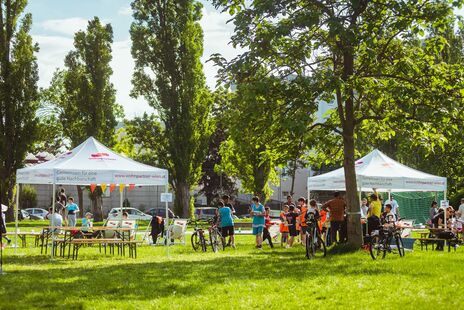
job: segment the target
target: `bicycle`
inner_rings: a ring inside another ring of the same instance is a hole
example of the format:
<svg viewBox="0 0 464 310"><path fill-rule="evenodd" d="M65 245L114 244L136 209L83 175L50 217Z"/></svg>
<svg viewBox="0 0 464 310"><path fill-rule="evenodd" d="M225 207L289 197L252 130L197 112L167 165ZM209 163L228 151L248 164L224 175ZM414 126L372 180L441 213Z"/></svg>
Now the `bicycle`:
<svg viewBox="0 0 464 310"><path fill-rule="evenodd" d="M306 232L306 258L309 259L317 257L326 257L326 246L321 236L321 233L319 229L317 221L313 213L309 213L308 218L306 222L308 226L308 230Z"/></svg>
<svg viewBox="0 0 464 310"><path fill-rule="evenodd" d="M405 254L403 242L401 235L401 229L396 228L395 224L391 225L389 221L386 225L382 225L379 230L374 230L371 235L371 239L369 243L369 252L373 260L376 260L381 255L383 260L386 256L387 252L390 253L399 254L400 257L404 257ZM393 240L395 241L396 249L394 249L390 246Z"/></svg>
<svg viewBox="0 0 464 310"><path fill-rule="evenodd" d="M204 252L208 251L207 250L207 243L205 237L205 233L203 229L204 228L199 227L198 222L200 222L196 220L192 220L188 223L190 224L194 223L194 232L191 237L191 243L194 250L197 251L201 249Z"/></svg>
<svg viewBox="0 0 464 310"><path fill-rule="evenodd" d="M210 242L213 252L218 252L218 250L223 250L225 249L224 240L220 231L218 227L214 224L209 228L209 232Z"/></svg>

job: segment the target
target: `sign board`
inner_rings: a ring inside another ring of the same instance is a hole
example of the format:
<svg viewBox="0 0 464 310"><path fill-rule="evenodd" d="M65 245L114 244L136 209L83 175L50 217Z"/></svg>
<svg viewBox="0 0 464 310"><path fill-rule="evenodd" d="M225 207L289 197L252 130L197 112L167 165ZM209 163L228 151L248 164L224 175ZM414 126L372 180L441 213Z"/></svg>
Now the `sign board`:
<svg viewBox="0 0 464 310"><path fill-rule="evenodd" d="M172 193L161 193L160 201L163 202L172 202L173 198L173 197Z"/></svg>
<svg viewBox="0 0 464 310"><path fill-rule="evenodd" d="M445 209L447 209L449 205L449 200L441 200L440 203L440 208Z"/></svg>

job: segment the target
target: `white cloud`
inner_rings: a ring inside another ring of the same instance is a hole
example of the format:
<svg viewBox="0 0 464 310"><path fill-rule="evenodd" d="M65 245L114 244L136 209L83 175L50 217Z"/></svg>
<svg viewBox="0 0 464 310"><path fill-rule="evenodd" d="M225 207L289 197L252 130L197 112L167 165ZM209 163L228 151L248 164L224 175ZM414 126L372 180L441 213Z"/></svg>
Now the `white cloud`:
<svg viewBox="0 0 464 310"><path fill-rule="evenodd" d="M119 7L118 14L119 15L125 16L132 15L132 10L130 6L125 6L120 8Z"/></svg>
<svg viewBox="0 0 464 310"><path fill-rule="evenodd" d="M74 17L73 18L46 20L39 24L44 30L48 31L62 34L67 35L74 36L75 32L86 29L89 20L79 17Z"/></svg>
<svg viewBox="0 0 464 310"><path fill-rule="evenodd" d="M39 52L37 56L38 60L39 72L39 87L48 87L54 72L58 67L63 67L65 55L73 48L73 39L65 37L59 36L54 36L34 35L33 40L38 43L40 48Z"/></svg>
<svg viewBox="0 0 464 310"><path fill-rule="evenodd" d="M39 73L40 77L39 86L47 87L56 68L62 68L65 56L73 47L73 34L80 29L85 29L87 25L87 20L77 17L66 19L44 21L40 25L45 34L34 35L34 40L39 43L40 49L38 56ZM226 21L230 18L228 14L218 12L212 8L208 10L203 8L203 18L200 22L204 32L204 53L202 60L208 85L212 88L215 88L217 70L211 62L205 63L213 53L221 53L226 59L233 59L240 51L228 44L233 33L233 24L226 24ZM132 86L131 81L134 65L134 61L131 55L131 42L129 38L113 43L113 59L111 63L113 74L111 80L117 91L117 102L123 105L127 119L153 110L143 98L134 99L129 96ZM119 10L120 15L123 11L126 7Z"/></svg>
<svg viewBox="0 0 464 310"><path fill-rule="evenodd" d="M239 54L242 50L233 48L229 43L234 31L234 26L232 22L228 23L226 22L232 17L227 13L221 13L212 8L210 9L203 8L203 17L200 23L203 29L204 35L204 53L202 59L206 78L208 86L215 89L217 69L212 62L206 62L212 54L219 53L228 60L230 60Z"/></svg>

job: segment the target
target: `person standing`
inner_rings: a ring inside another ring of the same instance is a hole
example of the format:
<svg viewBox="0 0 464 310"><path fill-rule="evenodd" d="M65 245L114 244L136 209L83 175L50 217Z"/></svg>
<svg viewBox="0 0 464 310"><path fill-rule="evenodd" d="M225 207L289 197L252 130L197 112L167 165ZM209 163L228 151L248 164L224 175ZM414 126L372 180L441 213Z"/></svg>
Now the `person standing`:
<svg viewBox="0 0 464 310"><path fill-rule="evenodd" d="M225 238L229 236L230 243L233 248L235 248L234 237L234 223L232 215L232 210L228 207L221 201L218 204L219 208L218 210L219 220L221 228L222 239L222 243L225 244Z"/></svg>
<svg viewBox="0 0 464 310"><path fill-rule="evenodd" d="M270 216L270 209L269 207L265 207L265 217L264 215L265 221L265 226L263 232L263 240L267 240L271 248L274 248L272 241L272 239L269 229L270 231L270 227L272 224Z"/></svg>
<svg viewBox="0 0 464 310"><path fill-rule="evenodd" d="M63 218L62 216L56 208L53 214L53 208L49 208L49 212L46 217L47 218L49 219L49 226L51 227L55 227L54 230L56 232L60 230L56 227L62 227L63 223Z"/></svg>
<svg viewBox="0 0 464 310"><path fill-rule="evenodd" d="M399 208L399 206L397 202L394 198L393 194L390 194L390 199L387 199L384 204L384 206L388 204L392 205L391 206L391 212L394 216L395 214L395 218L397 221L400 217Z"/></svg>
<svg viewBox="0 0 464 310"><path fill-rule="evenodd" d="M438 211L437 206L438 208L438 205L436 201L433 201L431 204L431 206L429 212L429 225L433 228L435 228L434 221L436 214L437 216Z"/></svg>
<svg viewBox="0 0 464 310"><path fill-rule="evenodd" d="M264 215L264 207L259 201L259 197L256 196L252 198L252 203L250 215L253 217L252 224L252 232L256 237L256 248L261 249L262 249L262 235L264 227L265 222Z"/></svg>
<svg viewBox="0 0 464 310"><path fill-rule="evenodd" d="M68 203L66 207L68 224L69 227L76 227L76 215L79 211L79 207L74 202L73 196L68 198Z"/></svg>
<svg viewBox="0 0 464 310"><path fill-rule="evenodd" d="M366 236L367 232L367 225L368 209L367 203L368 203L366 198L363 198L361 202L361 208L360 206L361 216L361 222L362 226L363 236Z"/></svg>
<svg viewBox="0 0 464 310"><path fill-rule="evenodd" d="M464 221L464 198L461 198L461 203L458 209L457 215L458 213L459 217L458 219L462 221L460 222Z"/></svg>
<svg viewBox="0 0 464 310"><path fill-rule="evenodd" d="M298 206L300 210L298 220L300 228L300 234L301 242L304 246L306 243L306 234L308 227L306 223L306 214L308 210L306 203L306 201L304 197L300 197L298 200Z"/></svg>
<svg viewBox="0 0 464 310"><path fill-rule="evenodd" d="M295 208L296 206L294 202L293 203L293 198L290 194L289 196L288 194L287 199L286 205L290 206L289 207L293 205Z"/></svg>
<svg viewBox="0 0 464 310"><path fill-rule="evenodd" d="M284 205L283 207L283 211L281 212L279 217L281 222L280 224L281 242L281 246L286 245L288 241L288 236L289 232L288 223L286 217L287 214L289 210L289 206L288 205Z"/></svg>
<svg viewBox="0 0 464 310"><path fill-rule="evenodd" d="M296 228L297 220L299 214L295 211L295 207L296 206L292 205L290 206L289 207L289 211L286 216L286 218L288 222L288 226L290 237L289 236L287 247L292 247L294 242L294 237L298 236L298 232Z"/></svg>
<svg viewBox="0 0 464 310"><path fill-rule="evenodd" d="M231 213L232 219L235 214L235 212L236 212L232 203L232 198L228 195L223 195L222 197L224 204L224 206L229 208L231 211ZM232 236L229 236L229 237L228 241L227 246L231 246L232 240ZM225 237L224 235L223 237Z"/></svg>
<svg viewBox="0 0 464 310"><path fill-rule="evenodd" d="M339 241L340 242L346 239L343 232L344 217L344 213L346 208L346 203L344 199L339 192L334 192L334 198L325 203L322 208L330 212L331 241L336 242L337 233L338 231Z"/></svg>
<svg viewBox="0 0 464 310"><path fill-rule="evenodd" d="M368 213L368 217L375 216L380 219L381 214L382 210L382 206L381 201L378 197L378 195L374 188L374 194L373 192L370 196L370 203Z"/></svg>
<svg viewBox="0 0 464 310"><path fill-rule="evenodd" d="M0 205L1 210L0 211L1 214L0 219L0 230L2 237L3 238L0 238L0 243L1 245L2 241L1 239L3 239L7 240L7 244L9 244L11 243L11 239L10 239L5 235L7 231L6 230L5 212L7 211L8 207L4 205Z"/></svg>

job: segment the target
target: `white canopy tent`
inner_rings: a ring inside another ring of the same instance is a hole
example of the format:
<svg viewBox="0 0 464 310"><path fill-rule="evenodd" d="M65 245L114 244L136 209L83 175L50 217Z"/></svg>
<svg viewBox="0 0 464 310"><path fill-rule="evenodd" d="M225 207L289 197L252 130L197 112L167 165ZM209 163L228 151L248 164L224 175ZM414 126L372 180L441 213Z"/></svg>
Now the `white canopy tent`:
<svg viewBox="0 0 464 310"><path fill-rule="evenodd" d="M92 137L90 137L84 142L72 150L65 153L51 161L17 170L17 185L16 208L19 208L19 184L53 184L53 195L55 195L56 189L56 184L63 185L110 185L112 184L122 186L136 185L149 186L165 186L168 193L168 170L152 167L122 156L109 149ZM18 209L15 213L16 227L16 235L18 231ZM123 192L120 190L120 206L122 209L123 197ZM166 216L168 216L168 204L166 201ZM54 213L55 207L55 197L52 206Z"/></svg>
<svg viewBox="0 0 464 310"><path fill-rule="evenodd" d="M359 192L369 191L374 188L381 192L388 192L390 197L390 192L413 191L444 192L444 200L446 200L447 180L445 177L436 176L419 171L406 166L390 158L377 149L355 162L357 184ZM317 190L345 191L345 178L344 169L343 167L336 170L323 174L308 178L308 199L310 191Z"/></svg>
<svg viewBox="0 0 464 310"><path fill-rule="evenodd" d="M367 155L355 162L356 175L358 187L360 191L368 191L375 187L379 191L446 191L447 187L447 181L445 177L436 176L413 169L395 161L376 149ZM328 190L341 191L345 190L345 182L344 167L338 169L324 174L311 177L308 178L308 190Z"/></svg>

